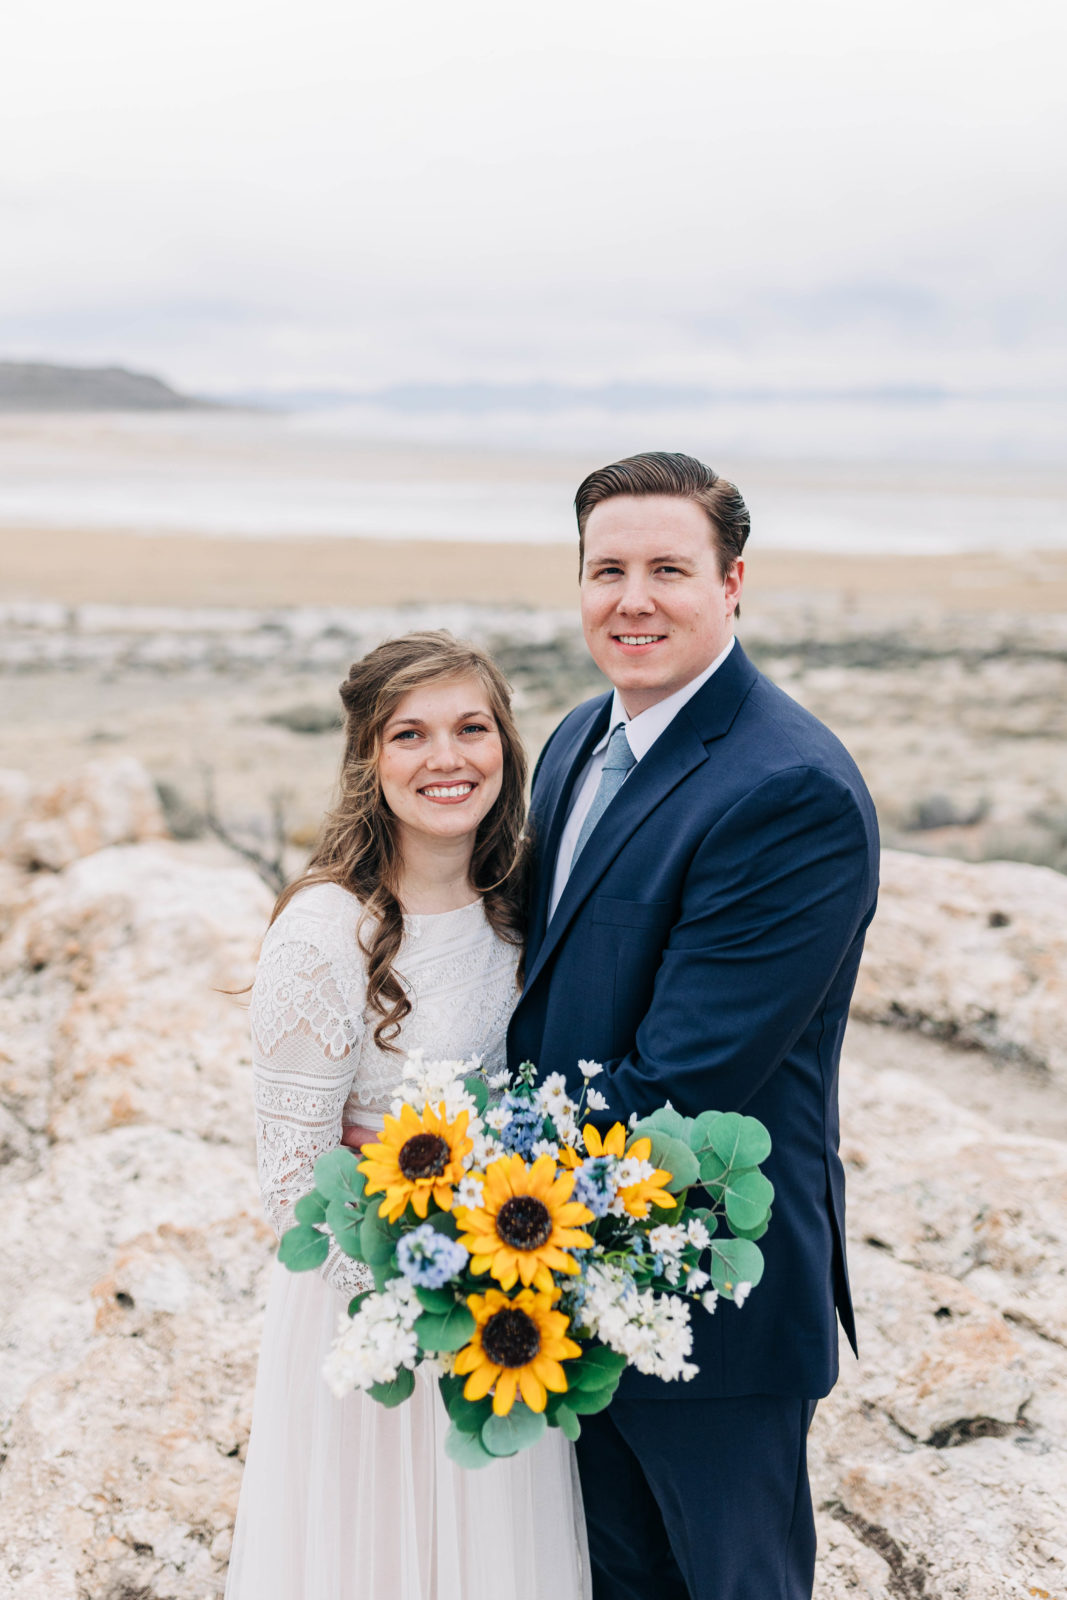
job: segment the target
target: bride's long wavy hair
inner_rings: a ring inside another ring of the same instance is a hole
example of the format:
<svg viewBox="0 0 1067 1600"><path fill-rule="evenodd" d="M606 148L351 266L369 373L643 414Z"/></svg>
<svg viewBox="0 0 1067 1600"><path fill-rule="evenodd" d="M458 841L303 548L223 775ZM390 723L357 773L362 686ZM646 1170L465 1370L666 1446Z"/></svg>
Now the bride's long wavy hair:
<svg viewBox="0 0 1067 1600"><path fill-rule="evenodd" d="M378 1017L373 1036L378 1047L396 1051L395 1038L412 1005L393 967L403 938L403 909L399 899L402 859L396 820L385 801L378 772L384 729L405 694L427 685L472 676L483 685L504 749L501 792L476 833L470 871L471 888L481 896L487 920L504 940L522 946L525 930L525 849L523 839L527 759L512 715L508 682L486 653L442 630L415 632L382 644L353 665L340 689L347 724L337 800L325 817L306 871L279 894L271 918L272 923L297 891L314 883L333 882L352 892L363 905L357 936L367 964L367 1010Z"/></svg>

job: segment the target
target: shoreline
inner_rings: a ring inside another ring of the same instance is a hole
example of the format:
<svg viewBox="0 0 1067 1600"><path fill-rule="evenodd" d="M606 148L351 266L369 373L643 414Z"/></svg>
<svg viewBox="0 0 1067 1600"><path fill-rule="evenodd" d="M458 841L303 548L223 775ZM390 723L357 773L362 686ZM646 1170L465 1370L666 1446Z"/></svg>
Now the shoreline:
<svg viewBox="0 0 1067 1600"><path fill-rule="evenodd" d="M123 530L8 528L0 541L0 601L188 607L389 606L441 602L567 609L577 602L577 548L563 544L351 537L226 537L184 534L149 537ZM747 556L746 604L756 611L763 601L777 609L792 598L834 613L962 614L1067 613L1067 550L888 555L876 553L845 554L753 547Z"/></svg>

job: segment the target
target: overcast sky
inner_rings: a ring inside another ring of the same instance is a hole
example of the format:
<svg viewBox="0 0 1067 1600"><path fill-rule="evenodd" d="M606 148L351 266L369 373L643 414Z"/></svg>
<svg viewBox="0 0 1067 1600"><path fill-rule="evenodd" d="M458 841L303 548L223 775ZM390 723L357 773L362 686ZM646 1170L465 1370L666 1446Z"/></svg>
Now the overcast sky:
<svg viewBox="0 0 1067 1600"><path fill-rule="evenodd" d="M1067 332L1065 9L1062 0L729 0L530 0L522 6L495 0L263 0L188 0L164 7L128 0L8 0L0 45L0 356L140 365L194 389L473 380L595 383L615 379L770 385L903 382L1063 387Z"/></svg>

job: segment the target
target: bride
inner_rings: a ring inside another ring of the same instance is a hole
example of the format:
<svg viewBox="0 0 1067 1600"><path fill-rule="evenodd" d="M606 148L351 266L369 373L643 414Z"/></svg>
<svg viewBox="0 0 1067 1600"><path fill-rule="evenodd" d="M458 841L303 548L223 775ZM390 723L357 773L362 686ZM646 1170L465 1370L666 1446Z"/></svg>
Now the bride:
<svg viewBox="0 0 1067 1600"><path fill-rule="evenodd" d="M480 1056L488 1073L503 1067L505 1029L516 997L523 922L519 862L525 764L503 677L486 655L443 632L422 632L385 643L353 666L341 691L347 726L338 805L326 818L309 870L280 896L260 957L251 1004L259 1172L264 1206L278 1235L290 1225L295 1201L310 1188L315 1158L340 1142L356 1146L376 1136L395 1093L406 1052L421 1048L430 1059ZM413 1398L390 1410L357 1391L336 1400L322 1376L323 1362L351 1296L368 1285L369 1274L334 1248L319 1275L273 1267L226 1600L586 1600L590 1592L584 1526L571 1445L553 1428L531 1449L475 1472L457 1467L443 1451L448 1421L433 1378L420 1366Z"/></svg>

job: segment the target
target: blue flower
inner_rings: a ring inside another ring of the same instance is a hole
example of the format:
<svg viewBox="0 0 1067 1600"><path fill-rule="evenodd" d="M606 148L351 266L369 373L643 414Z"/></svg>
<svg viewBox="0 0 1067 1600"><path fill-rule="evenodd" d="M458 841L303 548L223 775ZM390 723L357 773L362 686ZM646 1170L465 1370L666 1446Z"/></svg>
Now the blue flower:
<svg viewBox="0 0 1067 1600"><path fill-rule="evenodd" d="M427 1222L402 1237L397 1247L397 1262L403 1275L416 1286L431 1289L443 1288L465 1267L469 1254L462 1245L439 1232Z"/></svg>
<svg viewBox="0 0 1067 1600"><path fill-rule="evenodd" d="M586 1206L598 1218L605 1216L615 1195L615 1187L613 1179L614 1157L597 1157L586 1160L576 1171L571 1199Z"/></svg>
<svg viewBox="0 0 1067 1600"><path fill-rule="evenodd" d="M511 1092L505 1095L501 1103L501 1109L507 1113L508 1119L501 1132L500 1137L504 1147L509 1153L518 1153L525 1161L532 1158L534 1144L542 1137L544 1116L530 1095L519 1092Z"/></svg>

